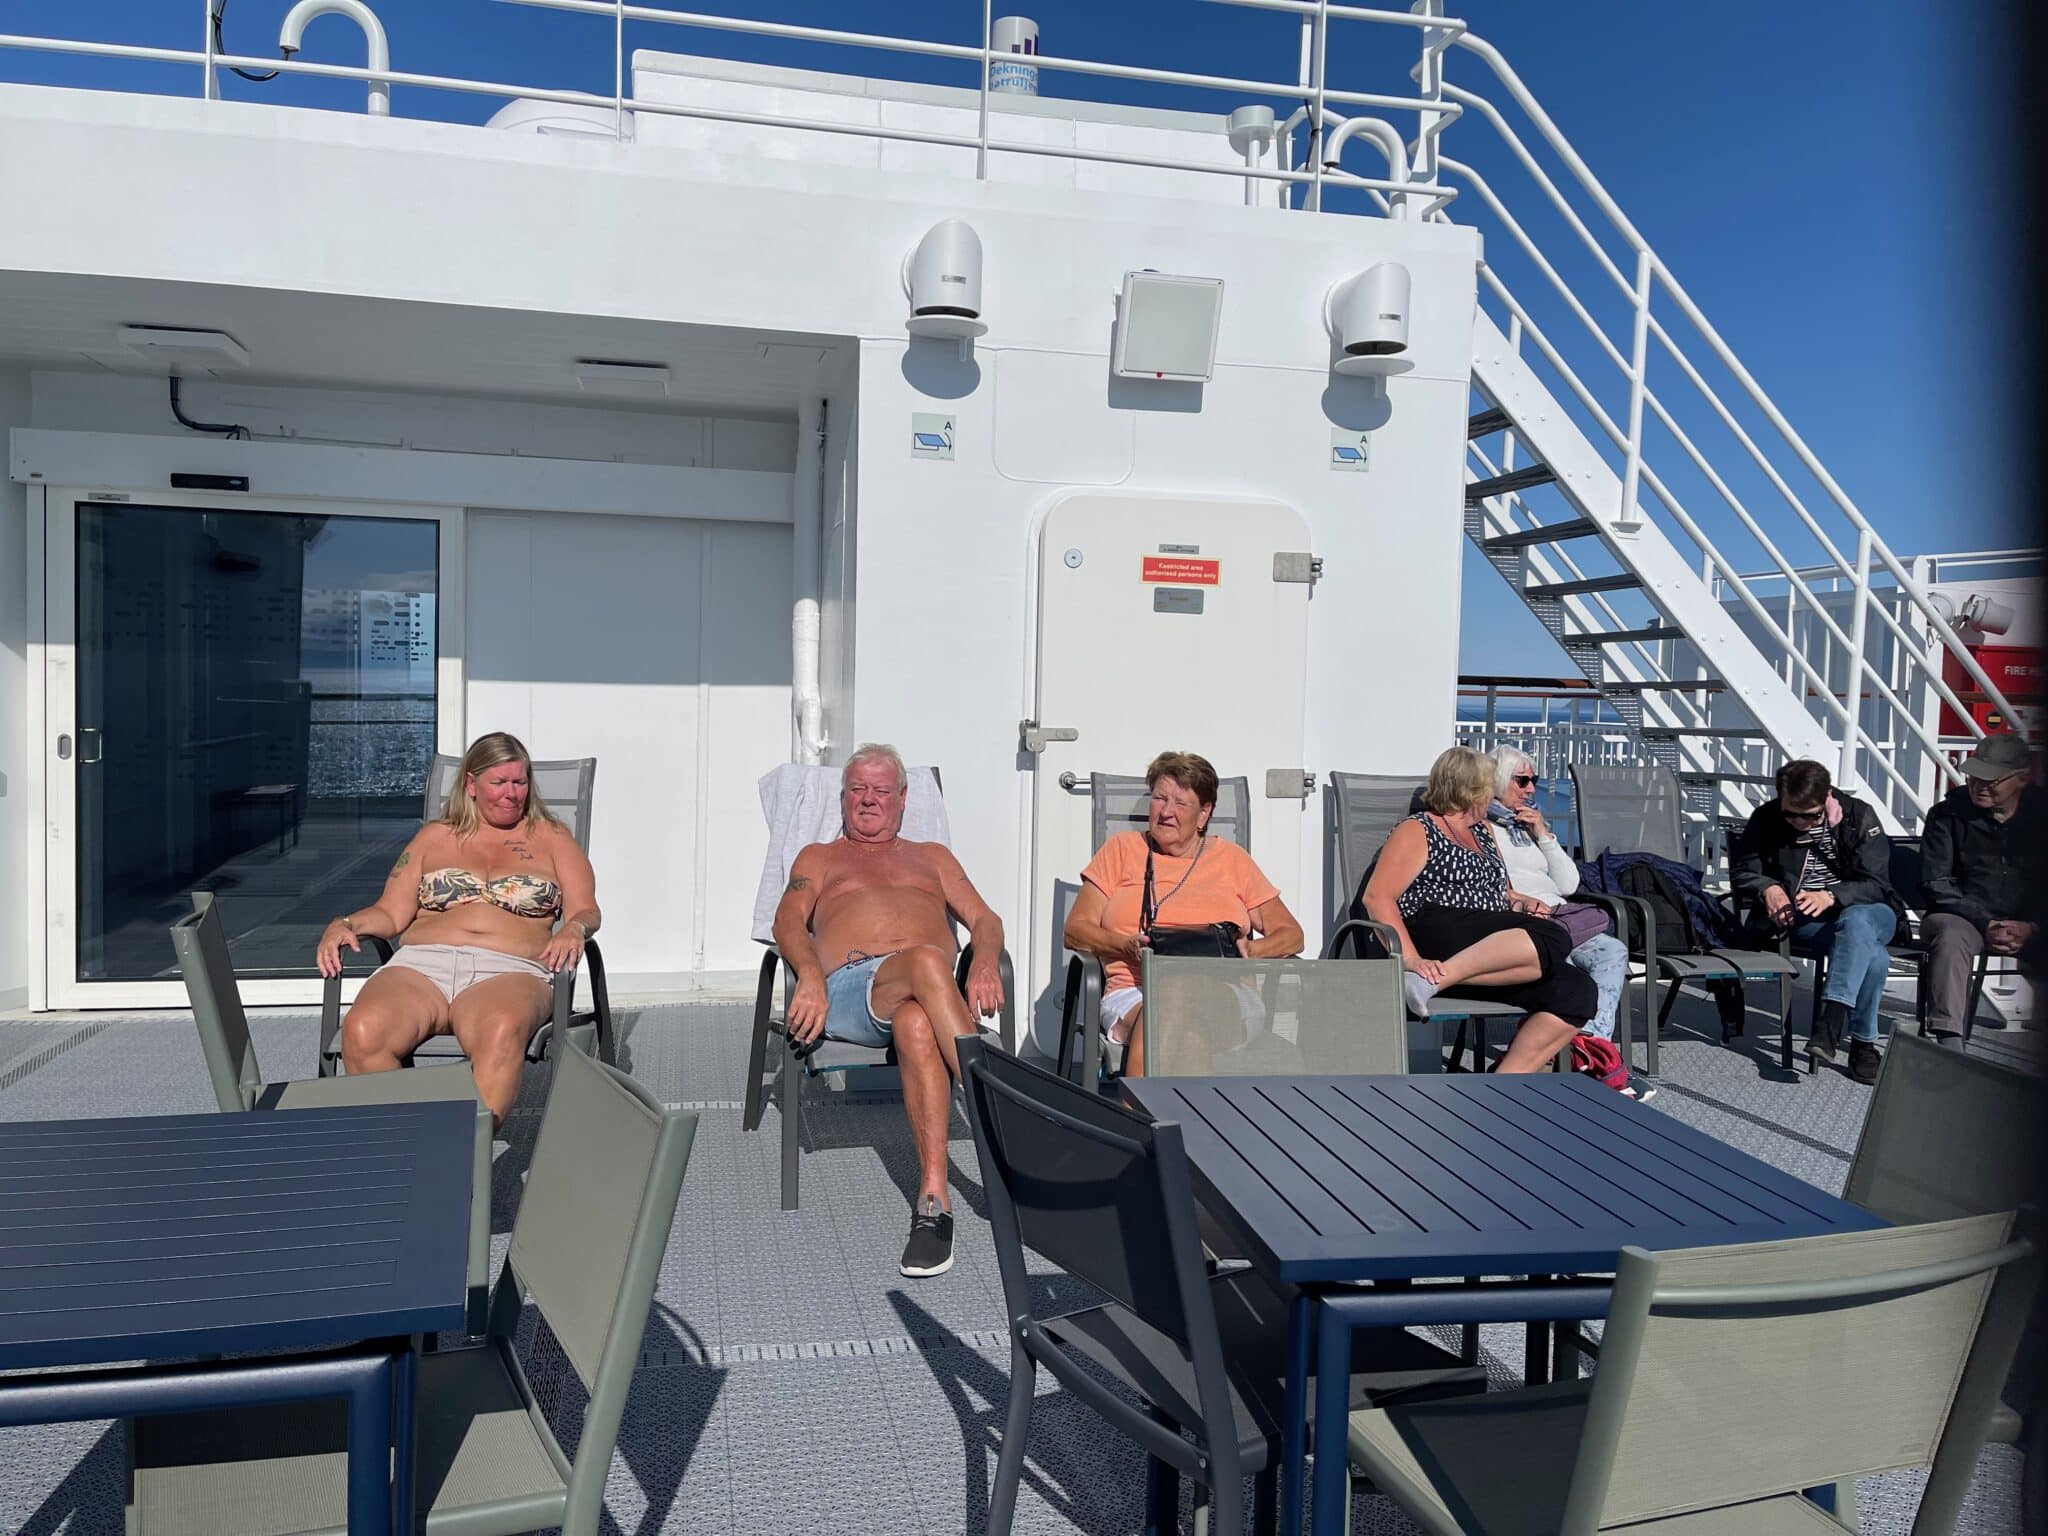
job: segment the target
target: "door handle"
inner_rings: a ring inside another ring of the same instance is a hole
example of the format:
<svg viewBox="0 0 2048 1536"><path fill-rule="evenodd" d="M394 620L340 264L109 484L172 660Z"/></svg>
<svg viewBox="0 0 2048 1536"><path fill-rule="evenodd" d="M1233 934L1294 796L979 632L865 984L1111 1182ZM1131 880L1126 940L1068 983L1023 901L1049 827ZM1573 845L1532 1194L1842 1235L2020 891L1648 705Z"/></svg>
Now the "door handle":
<svg viewBox="0 0 2048 1536"><path fill-rule="evenodd" d="M102 761L104 755L102 731L98 728L80 726L77 731L79 756L78 761L80 766L96 764ZM91 737L91 756L86 756L87 736ZM60 743L60 757L63 749Z"/></svg>

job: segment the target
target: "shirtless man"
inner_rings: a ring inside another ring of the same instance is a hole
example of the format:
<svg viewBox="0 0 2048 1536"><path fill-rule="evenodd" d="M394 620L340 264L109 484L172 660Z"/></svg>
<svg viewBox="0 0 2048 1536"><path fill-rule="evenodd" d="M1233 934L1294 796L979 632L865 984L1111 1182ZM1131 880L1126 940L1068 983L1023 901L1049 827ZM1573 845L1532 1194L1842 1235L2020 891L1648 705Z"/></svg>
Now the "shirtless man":
<svg viewBox="0 0 2048 1536"><path fill-rule="evenodd" d="M947 1134L958 1062L955 1039L976 1033L976 1017L998 1014L1004 1000L998 969L1004 929L946 846L901 839L907 778L900 755L890 746L863 745L846 764L842 776L843 837L806 848L796 858L773 925L775 941L798 979L787 1013L790 1037L803 1047L823 1036L876 1048L894 1046L921 1174L909 1237L899 1269L906 1276L934 1276L952 1267L953 1226L947 1180ZM956 947L950 913L968 926L973 953L964 999L954 982Z"/></svg>

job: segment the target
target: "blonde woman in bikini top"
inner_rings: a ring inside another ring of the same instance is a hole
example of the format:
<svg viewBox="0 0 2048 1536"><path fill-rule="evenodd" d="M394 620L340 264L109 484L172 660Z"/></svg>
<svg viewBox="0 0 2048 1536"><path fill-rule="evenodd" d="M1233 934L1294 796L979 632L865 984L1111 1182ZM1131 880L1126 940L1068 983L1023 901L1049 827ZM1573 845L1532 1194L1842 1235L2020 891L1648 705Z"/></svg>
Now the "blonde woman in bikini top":
<svg viewBox="0 0 2048 1536"><path fill-rule="evenodd" d="M376 904L332 919L318 943L317 958L322 976L340 975L343 949L358 950L363 937L402 939L402 948L366 982L341 1025L343 1066L349 1074L397 1069L429 1036L453 1033L470 1059L479 1095L501 1123L517 1094L528 1041L550 1014L553 973L574 969L601 921L590 863L569 831L532 790L530 757L516 737L497 732L478 739L465 756L441 818L422 827L399 856Z"/></svg>

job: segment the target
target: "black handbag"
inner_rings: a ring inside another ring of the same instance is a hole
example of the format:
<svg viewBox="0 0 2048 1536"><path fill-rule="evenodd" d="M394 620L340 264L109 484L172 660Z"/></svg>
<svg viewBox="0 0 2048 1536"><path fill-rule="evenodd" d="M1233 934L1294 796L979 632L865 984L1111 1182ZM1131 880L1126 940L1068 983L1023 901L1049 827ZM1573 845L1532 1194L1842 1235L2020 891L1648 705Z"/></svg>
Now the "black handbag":
<svg viewBox="0 0 2048 1536"><path fill-rule="evenodd" d="M1195 925L1162 926L1155 923L1158 904L1154 892L1154 855L1148 844L1142 899L1141 922L1147 946L1158 956L1215 959L1239 957L1238 944L1242 931L1236 923L1226 921Z"/></svg>

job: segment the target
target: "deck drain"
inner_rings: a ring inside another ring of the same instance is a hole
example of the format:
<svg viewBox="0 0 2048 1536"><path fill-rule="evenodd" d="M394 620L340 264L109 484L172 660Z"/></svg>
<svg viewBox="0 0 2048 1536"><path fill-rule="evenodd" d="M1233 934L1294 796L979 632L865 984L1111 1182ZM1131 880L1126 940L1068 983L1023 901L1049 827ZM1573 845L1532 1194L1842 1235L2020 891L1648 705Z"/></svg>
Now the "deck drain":
<svg viewBox="0 0 2048 1536"><path fill-rule="evenodd" d="M912 1356L956 1349L985 1350L1007 1346L1009 1335L1000 1328L957 1333L943 1331L869 1339L753 1344L705 1348L670 1347L644 1350L638 1360L639 1368L716 1367L760 1363L791 1363L805 1360Z"/></svg>
<svg viewBox="0 0 2048 1536"><path fill-rule="evenodd" d="M81 1026L77 1032L55 1043L0 1074L0 1092L10 1088L35 1071L55 1060L72 1049L104 1032L112 1021L102 1021Z"/></svg>

